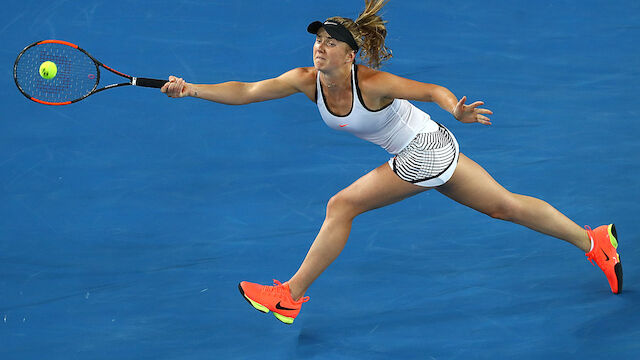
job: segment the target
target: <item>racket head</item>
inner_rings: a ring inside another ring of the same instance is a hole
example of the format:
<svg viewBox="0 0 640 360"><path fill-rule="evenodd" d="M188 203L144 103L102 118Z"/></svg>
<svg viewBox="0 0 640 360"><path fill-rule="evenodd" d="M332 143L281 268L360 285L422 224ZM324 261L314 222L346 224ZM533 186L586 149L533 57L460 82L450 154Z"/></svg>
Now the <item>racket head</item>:
<svg viewBox="0 0 640 360"><path fill-rule="evenodd" d="M43 40L32 44L24 48L15 60L13 74L16 85L22 94L31 100L48 105L66 105L81 100L94 92L98 85L100 78L99 64L86 51L71 43L58 40ZM51 79L46 79L40 76L39 69L41 64L46 61L53 61L57 67L57 75Z"/></svg>

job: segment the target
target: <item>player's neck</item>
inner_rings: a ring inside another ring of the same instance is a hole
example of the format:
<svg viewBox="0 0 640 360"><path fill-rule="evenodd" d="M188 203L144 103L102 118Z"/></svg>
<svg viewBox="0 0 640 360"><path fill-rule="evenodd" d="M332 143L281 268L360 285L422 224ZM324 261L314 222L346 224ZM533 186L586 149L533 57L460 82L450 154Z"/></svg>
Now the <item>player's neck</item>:
<svg viewBox="0 0 640 360"><path fill-rule="evenodd" d="M351 65L345 65L331 72L320 72L320 78L321 82L330 90L343 90L351 87Z"/></svg>

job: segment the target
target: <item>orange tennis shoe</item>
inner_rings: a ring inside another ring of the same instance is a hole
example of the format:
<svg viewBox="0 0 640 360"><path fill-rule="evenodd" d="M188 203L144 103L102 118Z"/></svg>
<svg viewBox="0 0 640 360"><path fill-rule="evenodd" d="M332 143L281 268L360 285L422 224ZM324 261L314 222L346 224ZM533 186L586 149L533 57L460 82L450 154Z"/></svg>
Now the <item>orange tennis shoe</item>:
<svg viewBox="0 0 640 360"><path fill-rule="evenodd" d="M591 262L598 265L605 274L609 282L610 287L613 293L618 294L622 291L623 275L620 257L616 250L618 246L617 233L614 224L600 226L593 230L587 226L585 227L594 247L586 255Z"/></svg>
<svg viewBox="0 0 640 360"><path fill-rule="evenodd" d="M274 280L274 286L261 285L244 281L240 283L238 287L240 292L247 301L256 309L264 313L273 312L276 318L286 324L292 324L300 311L302 303L309 301L310 297L304 297L297 301L292 298L288 282L281 284L278 280Z"/></svg>

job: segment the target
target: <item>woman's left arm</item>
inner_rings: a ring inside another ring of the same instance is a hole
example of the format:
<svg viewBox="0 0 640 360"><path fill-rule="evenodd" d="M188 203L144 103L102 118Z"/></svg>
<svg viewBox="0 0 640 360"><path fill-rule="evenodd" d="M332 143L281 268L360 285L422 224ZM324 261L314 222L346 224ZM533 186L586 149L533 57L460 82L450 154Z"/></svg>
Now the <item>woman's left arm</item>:
<svg viewBox="0 0 640 360"><path fill-rule="evenodd" d="M449 112L458 120L464 123L472 123L477 122L486 125L491 125L491 119L484 115L489 115L493 114L491 110L478 107L485 104L481 101L478 101L466 106L466 95L459 100L451 91L444 87L438 85L420 82L400 77L386 72L376 71L369 79L369 88L378 96L391 99L397 98L411 100L436 103L443 109Z"/></svg>

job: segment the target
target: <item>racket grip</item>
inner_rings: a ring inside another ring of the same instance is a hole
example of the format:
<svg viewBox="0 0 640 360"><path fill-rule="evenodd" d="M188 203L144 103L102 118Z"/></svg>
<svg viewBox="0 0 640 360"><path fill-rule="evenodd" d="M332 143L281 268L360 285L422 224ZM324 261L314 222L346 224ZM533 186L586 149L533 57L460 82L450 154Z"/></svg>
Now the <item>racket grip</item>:
<svg viewBox="0 0 640 360"><path fill-rule="evenodd" d="M164 84L168 82L168 80L155 79L149 78L133 78L132 83L133 85L137 86L155 88L161 88Z"/></svg>

